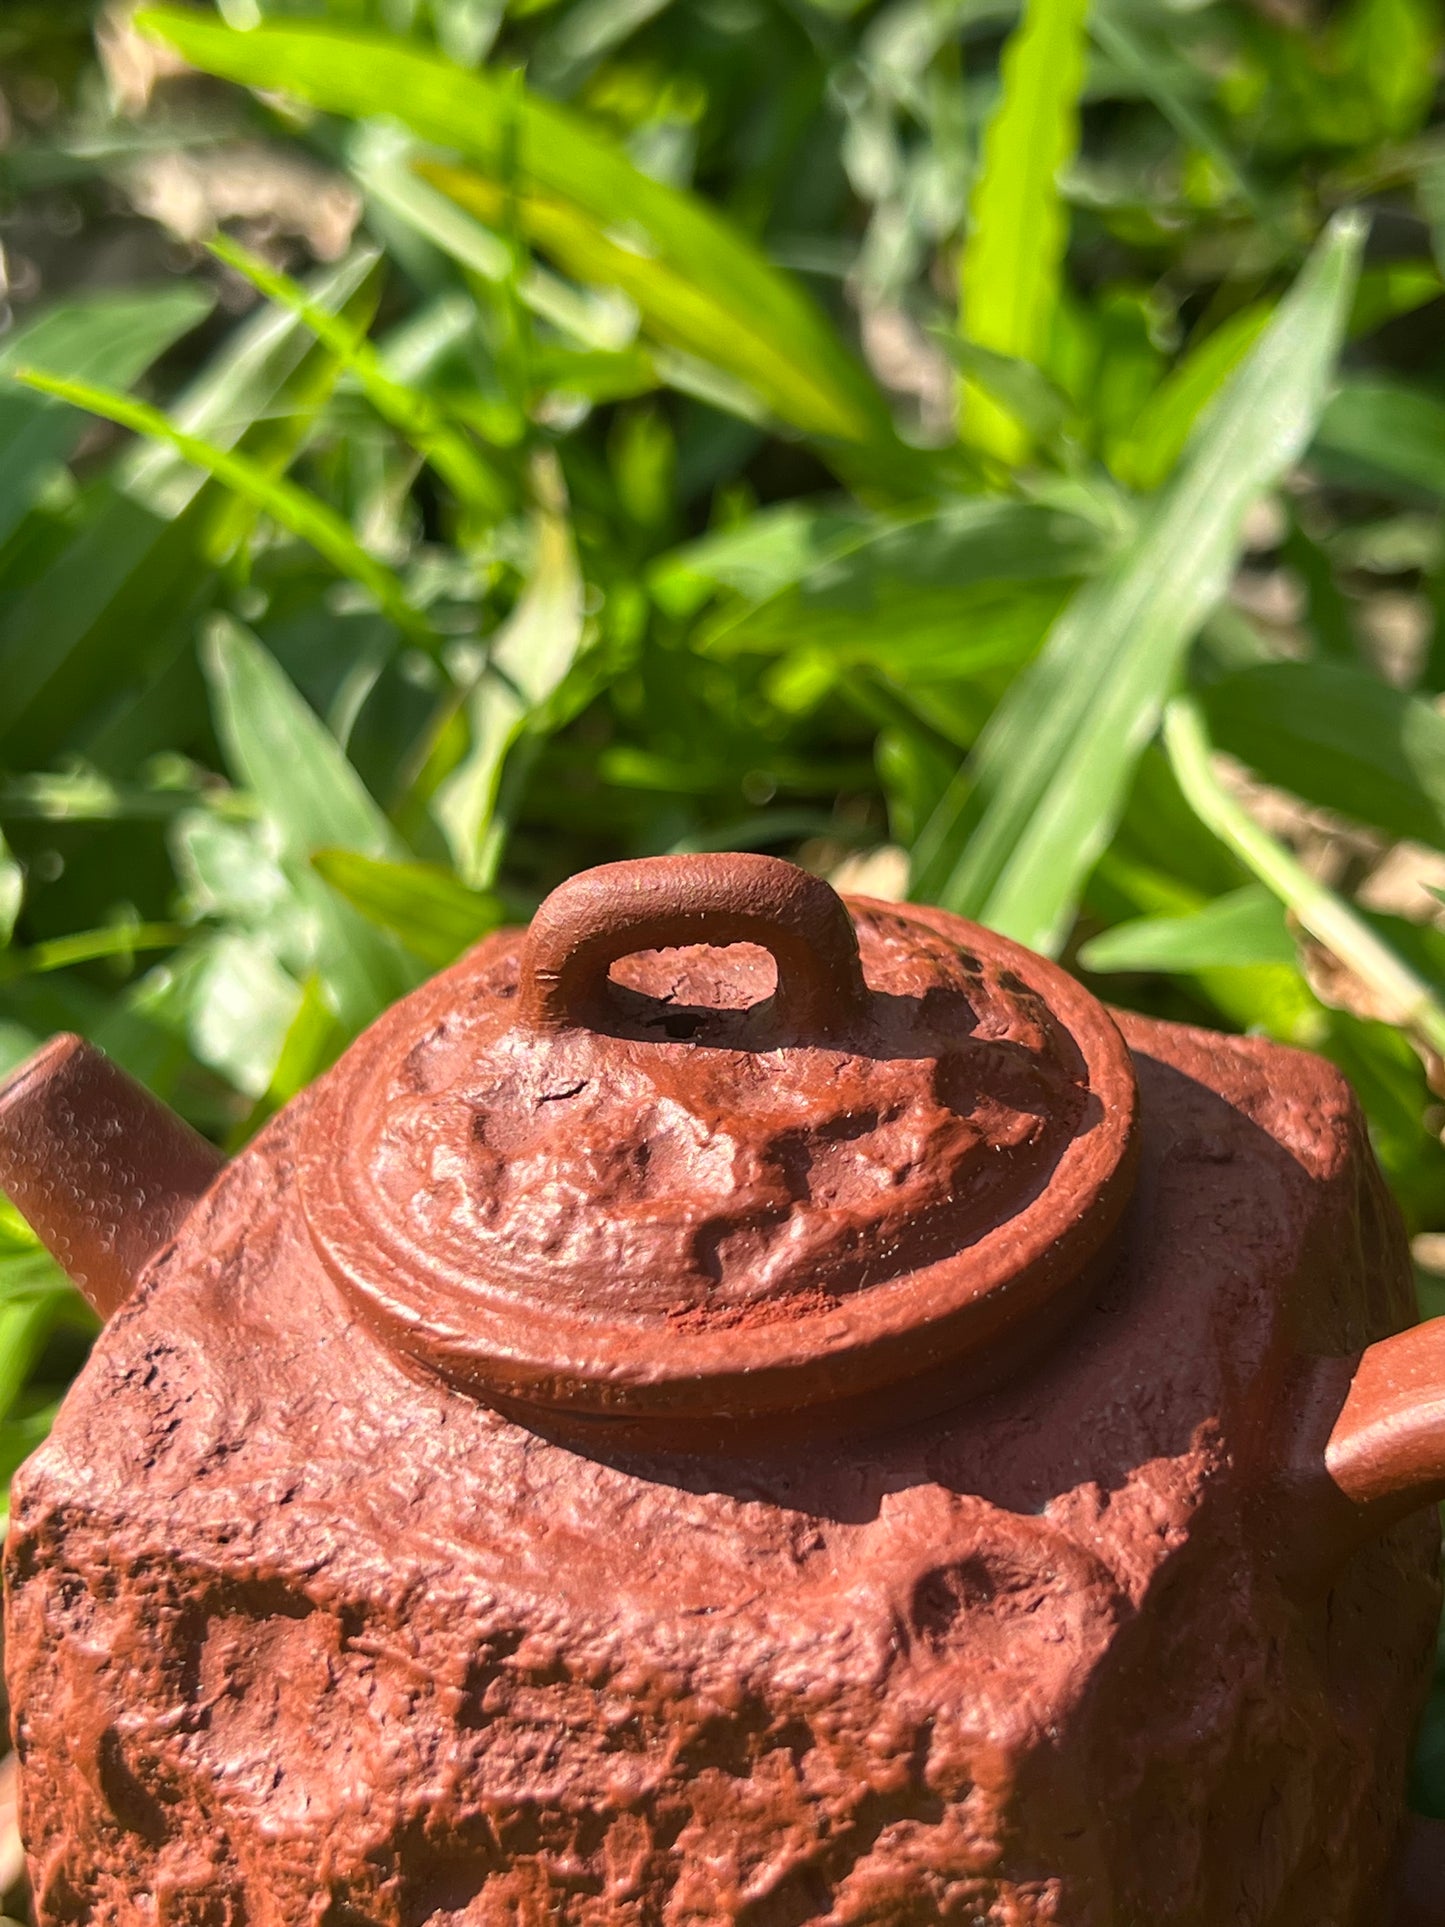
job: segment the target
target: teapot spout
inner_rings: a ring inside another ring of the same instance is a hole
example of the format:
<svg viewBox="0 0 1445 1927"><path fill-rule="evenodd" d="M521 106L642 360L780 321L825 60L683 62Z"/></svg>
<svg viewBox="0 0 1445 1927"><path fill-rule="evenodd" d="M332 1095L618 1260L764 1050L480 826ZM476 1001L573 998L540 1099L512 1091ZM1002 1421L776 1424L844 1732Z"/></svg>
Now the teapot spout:
<svg viewBox="0 0 1445 1927"><path fill-rule="evenodd" d="M1325 1449L1325 1467L1334 1486L1379 1530L1410 1511L1445 1498L1445 1317L1438 1317L1374 1344L1360 1359Z"/></svg>
<svg viewBox="0 0 1445 1927"><path fill-rule="evenodd" d="M0 1184L42 1242L103 1319L111 1316L127 1299L147 1261L168 1241L224 1163L221 1153L87 1041L67 1033L50 1040L0 1086Z"/></svg>
<svg viewBox="0 0 1445 1927"><path fill-rule="evenodd" d="M1304 1362L1294 1392L1277 1410L1276 1420L1289 1428L1283 1456L1284 1478L1277 1491L1287 1510L1278 1521L1289 1564L1298 1561L1299 1575L1313 1585L1369 1541L1411 1514L1445 1499L1445 1317L1437 1317L1377 1342L1358 1355L1315 1358Z"/></svg>

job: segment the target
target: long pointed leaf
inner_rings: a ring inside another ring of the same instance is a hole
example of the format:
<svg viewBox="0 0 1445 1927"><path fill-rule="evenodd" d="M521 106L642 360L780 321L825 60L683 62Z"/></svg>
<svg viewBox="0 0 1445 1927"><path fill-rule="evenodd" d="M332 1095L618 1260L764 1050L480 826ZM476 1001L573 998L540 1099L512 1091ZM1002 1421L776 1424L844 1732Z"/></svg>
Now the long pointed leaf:
<svg viewBox="0 0 1445 1927"><path fill-rule="evenodd" d="M1365 230L1358 217L1339 216L1251 354L1198 428L1185 462L1117 561L1079 592L1055 626L1039 658L1014 682L977 745L974 758L926 828L915 855L914 893L985 921L1040 949L1055 949L1066 933L1084 876L1106 844L1121 811L1133 769L1150 738L1190 641L1226 589L1249 505L1305 450L1323 406L1350 307Z"/></svg>
<svg viewBox="0 0 1445 1927"><path fill-rule="evenodd" d="M1179 972L1296 963L1296 952L1278 900L1260 885L1250 885L1215 900L1187 915L1131 919L1113 926L1080 947L1079 961L1087 970L1101 972L1169 971Z"/></svg>
<svg viewBox="0 0 1445 1927"><path fill-rule="evenodd" d="M1198 420L1259 337L1268 322L1270 311L1266 304L1255 304L1237 313L1196 346L1192 346L1145 403L1126 440L1112 451L1111 466L1125 484L1149 492L1163 484L1175 467Z"/></svg>
<svg viewBox="0 0 1445 1927"><path fill-rule="evenodd" d="M970 634L965 624L950 621L968 592L984 585L1005 585L1011 595L1019 584L1085 575L1100 557L1099 530L1063 512L1037 504L982 499L951 501L936 513L903 521L883 518L858 527L847 544L780 590L753 604L728 609L704 627L697 645L712 654L795 648L802 639L817 649L866 655L886 666L909 622L948 638L939 646L941 662L962 663L983 639Z"/></svg>
<svg viewBox="0 0 1445 1927"><path fill-rule="evenodd" d="M330 111L357 118L398 118L424 140L458 152L484 175L520 193L547 195L587 216L600 236L622 230L640 259L653 258L674 282L692 290L691 335L684 345L746 379L780 415L807 432L861 443L889 436L889 425L880 394L806 294L701 200L644 175L623 152L571 111L490 74L469 72L387 38L320 25L268 23L246 32L233 31L190 12L155 10L137 20L203 70L253 86L285 91Z"/></svg>
<svg viewBox="0 0 1445 1927"><path fill-rule="evenodd" d="M322 849L311 859L317 872L354 907L378 927L395 935L409 950L433 966L443 967L502 922L505 908L496 894L472 891L445 870L429 865L385 861L342 849Z"/></svg>
<svg viewBox="0 0 1445 1927"><path fill-rule="evenodd" d="M184 926L171 924L123 923L53 939L24 950L11 947L0 959L0 979L47 972L105 958L129 957L138 951L168 949L180 945L189 933Z"/></svg>
<svg viewBox="0 0 1445 1927"><path fill-rule="evenodd" d="M492 884L500 854L501 827L496 818L503 766L536 709L555 691L576 657L583 633L583 585L569 526L557 505L541 507L536 518L536 558L527 588L494 641L466 706L472 739L469 755L438 789L432 811L444 831L463 882L474 889Z"/></svg>
<svg viewBox="0 0 1445 1927"><path fill-rule="evenodd" d="M112 294L56 306L17 332L0 347L0 374L8 374L22 364L37 367L52 375L80 380L103 376L113 385L126 387L174 342L193 328L211 310L211 299L202 289L186 284L126 294ZM0 542L5 541L30 506L47 471L66 457L82 430L83 418L49 398L19 392L8 385L0 386L0 448L5 452L0 474Z"/></svg>
<svg viewBox="0 0 1445 1927"><path fill-rule="evenodd" d="M1401 495L1406 499L1445 497L1445 402L1430 392L1395 381L1359 378L1344 383L1323 417L1312 454L1330 479Z"/></svg>
<svg viewBox="0 0 1445 1927"><path fill-rule="evenodd" d="M209 477L162 444L146 441L125 454L90 506L81 527L35 580L0 610L0 737L10 762L33 761L86 744L92 715L104 715L118 692L143 692L191 641L192 625L218 554L226 552L228 509ZM335 379L337 365L294 317L268 309L243 324L171 408L171 419L188 433L228 448L241 443L269 467L285 466ZM315 277L309 293L322 306L370 311L374 301L376 256L359 252Z"/></svg>
<svg viewBox="0 0 1445 1927"><path fill-rule="evenodd" d="M316 965L344 1020L353 1029L366 1022L409 987L415 976L394 944L325 887L310 865L311 855L321 847L338 846L393 860L405 855L404 847L337 743L267 651L236 623L221 619L213 625L203 650L219 735L235 778L253 793L278 834L292 887L316 923Z"/></svg>
<svg viewBox="0 0 1445 1927"><path fill-rule="evenodd" d="M363 549L344 520L324 502L285 477L275 475L237 451L224 449L177 428L161 411L95 384L60 379L20 367L13 378L29 387L84 408L144 436L164 443L318 551L338 572L371 592L381 609L406 633L427 644L433 640L430 626L410 602L396 574Z"/></svg>
<svg viewBox="0 0 1445 1927"><path fill-rule="evenodd" d="M1042 360L1060 287L1068 227L1057 176L1077 150L1088 0L1027 0L1024 18L1005 48L1002 66L1003 93L985 138L984 165L972 202L961 270L960 330L965 339L995 354L1037 364ZM1010 459L1017 459L1028 445L1018 422L980 385L969 381L963 390L964 434L973 444Z"/></svg>
<svg viewBox="0 0 1445 1927"><path fill-rule="evenodd" d="M1307 931L1372 991L1391 1022L1418 1034L1436 1054L1445 1054L1445 1006L1435 988L1423 980L1344 900L1313 876L1220 785L1211 765L1211 746L1198 705L1181 697L1170 704L1165 719L1164 740L1179 786L1198 815L1261 880Z"/></svg>
<svg viewBox="0 0 1445 1927"><path fill-rule="evenodd" d="M297 315L355 379L378 414L408 440L452 490L460 506L485 522L494 521L512 505L505 478L489 463L461 429L449 421L421 389L392 378L373 345L340 318L310 298L299 284L226 236L216 236L209 245L212 253L251 281L267 298Z"/></svg>
<svg viewBox="0 0 1445 1927"><path fill-rule="evenodd" d="M403 843L332 735L293 686L274 657L237 623L218 619L207 640L206 658L218 699L218 723L235 774L280 830L287 854L309 858L314 849L334 845L377 857L398 858L405 854Z"/></svg>
<svg viewBox="0 0 1445 1927"><path fill-rule="evenodd" d="M1220 746L1252 767L1264 781L1286 788L1307 801L1380 828L1391 836L1418 840L1445 851L1445 717L1430 701L1389 685L1360 667L1338 662L1270 662L1227 676L1201 696L1208 723Z"/></svg>

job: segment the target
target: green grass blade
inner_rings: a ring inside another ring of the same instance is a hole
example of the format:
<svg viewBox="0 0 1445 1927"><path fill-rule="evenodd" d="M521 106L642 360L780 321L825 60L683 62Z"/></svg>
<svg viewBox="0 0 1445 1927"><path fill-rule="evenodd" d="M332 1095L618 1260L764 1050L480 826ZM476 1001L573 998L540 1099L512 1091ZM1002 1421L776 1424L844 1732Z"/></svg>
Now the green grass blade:
<svg viewBox="0 0 1445 1927"><path fill-rule="evenodd" d="M18 1296L0 1304L0 1417L8 1419L19 1395L39 1360L41 1351L62 1312L65 1295L56 1289L37 1296Z"/></svg>
<svg viewBox="0 0 1445 1927"><path fill-rule="evenodd" d="M1324 415L1311 453L1315 462L1330 479L1414 498L1445 498L1445 402L1421 389L1393 381L1359 378L1343 383Z"/></svg>
<svg viewBox="0 0 1445 1927"><path fill-rule="evenodd" d="M1128 438L1111 451L1111 466L1121 481L1145 493L1162 485L1178 463L1199 418L1249 352L1268 323L1272 309L1263 302L1239 311L1188 352L1147 400Z"/></svg>
<svg viewBox="0 0 1445 1927"><path fill-rule="evenodd" d="M470 272L495 287L513 285L522 304L573 340L603 353L626 347L632 328L621 328L615 308L535 263L519 272L513 247L415 172L416 144L393 123L369 121L354 127L347 143L348 162L354 178L374 204Z"/></svg>
<svg viewBox="0 0 1445 1927"><path fill-rule="evenodd" d="M1314 877L1221 786L1211 764L1211 745L1201 712L1193 699L1177 698L1169 706L1164 719L1164 743L1179 786L1195 812L1296 918L1298 923L1369 989L1380 1011L1389 1013L1389 1021L1421 1038L1435 1054L1445 1054L1445 1008L1436 989L1416 973L1346 902Z"/></svg>
<svg viewBox="0 0 1445 1927"><path fill-rule="evenodd" d="M936 630L939 665L965 663L979 641L958 618L970 591L992 588L996 594L1012 595L1021 584L1083 576L1099 561L1104 546L1097 528L1064 512L1033 503L966 499L950 502L934 514L903 520L880 517L853 530L848 543L764 599L726 610L702 628L697 645L710 654L788 651L805 642L811 648L903 666L905 633L912 626Z"/></svg>
<svg viewBox="0 0 1445 1927"><path fill-rule="evenodd" d="M0 980L61 969L106 958L129 957L138 951L170 949L184 942L191 932L182 924L129 922L116 924L39 943L27 949L12 948L0 956Z"/></svg>
<svg viewBox="0 0 1445 1927"><path fill-rule="evenodd" d="M277 833L289 881L316 928L314 966L339 1015L351 1029L358 1028L411 986L415 976L394 944L327 889L311 868L311 856L320 847L341 846L376 857L403 858L405 847L332 736L260 642L234 622L218 617L207 636L202 654L212 694L217 731L234 777L252 792Z"/></svg>
<svg viewBox="0 0 1445 1927"><path fill-rule="evenodd" d="M1115 0L1100 0L1091 19L1091 35L1116 67L1150 99L1187 144L1208 155L1221 177L1250 207L1266 232L1279 221L1263 190L1234 151L1226 126L1209 101L1199 98L1199 70L1177 53L1165 34L1149 32L1125 15Z"/></svg>
<svg viewBox="0 0 1445 1927"><path fill-rule="evenodd" d="M1430 702L1392 686L1364 670L1338 661L1265 663L1224 678L1200 697L1209 726L1220 746L1249 765L1265 781L1290 790L1310 802L1381 829L1393 837L1419 840L1445 851L1445 717Z"/></svg>
<svg viewBox="0 0 1445 1927"><path fill-rule="evenodd" d="M1362 271L1350 323L1350 335L1353 340L1367 337L1390 321L1411 313L1439 299L1445 291L1445 280L1436 268L1419 261L1403 260L1377 264Z"/></svg>
<svg viewBox="0 0 1445 1927"><path fill-rule="evenodd" d="M306 859L319 847L335 845L380 857L398 858L406 853L399 837L326 726L296 690L275 658L251 635L235 623L218 618L206 640L206 661L218 702L217 723L234 772L280 831L286 853Z"/></svg>
<svg viewBox="0 0 1445 1927"><path fill-rule="evenodd" d="M556 502L540 508L536 518L536 554L527 588L489 648L487 660L466 701L472 746L461 764L439 785L431 809L444 833L464 884L485 889L494 880L506 825L498 813L504 767L532 717L560 685L575 660L583 638L583 586L570 527Z"/></svg>
<svg viewBox="0 0 1445 1927"><path fill-rule="evenodd" d="M332 391L338 364L296 315L269 308L251 315L228 339L168 410L170 421L182 431L228 449L244 442L249 453L264 447L267 466L283 467L295 450L311 412ZM125 495L163 517L174 518L206 488L208 478L166 445L144 441L128 453L118 465L117 482ZM363 333L374 315L381 288L381 258L375 250L361 248L314 276L304 289L311 306L344 316L349 333Z"/></svg>
<svg viewBox="0 0 1445 1927"><path fill-rule="evenodd" d="M25 880L23 870L11 851L1 831L0 833L0 951L10 944L24 897Z"/></svg>
<svg viewBox="0 0 1445 1927"><path fill-rule="evenodd" d="M649 347L633 339L632 318L612 296L583 289L534 261L519 270L511 248L463 203L478 197L490 212L497 208L497 193L473 171L454 169L457 185L465 185L462 201L438 189L414 169L413 142L378 123L366 123L356 130L349 145L353 175L375 205L483 280L514 294L520 305L579 345L593 364L592 386L626 394L663 384L752 423L767 424L773 417L754 391L736 377L692 354L659 343ZM530 369L539 380L556 353L534 345ZM510 228L519 209L515 197L509 204L506 225ZM909 453L896 443L888 451L895 462ZM620 270L628 265L613 253L608 260Z"/></svg>
<svg viewBox="0 0 1445 1927"><path fill-rule="evenodd" d="M0 821L102 822L107 821L165 820L195 805L200 785L195 783L172 787L120 784L94 768L78 765L62 771L19 774L0 779Z"/></svg>
<svg viewBox="0 0 1445 1927"><path fill-rule="evenodd" d="M224 523L234 505L207 476L164 445L146 441L126 452L91 501L76 533L37 577L0 609L0 686L6 691L0 729L8 760L32 762L92 745L93 715L111 716L140 701L190 641L215 561L229 550ZM241 443L271 468L288 462L335 380L336 364L293 316L268 309L242 324L171 407L172 422L224 447ZM369 315L374 304L376 256L359 252L315 277L310 292L319 303ZM33 644L37 634L47 638L43 652Z"/></svg>
<svg viewBox="0 0 1445 1927"><path fill-rule="evenodd" d="M322 25L277 23L238 33L190 12L157 9L140 16L140 23L205 71L268 90L282 90L330 111L359 119L399 119L423 140L457 151L481 175L513 192L545 198L576 233L585 227L601 247L610 233L626 230L634 260L653 265L672 340L746 380L783 419L811 434L867 443L892 433L881 395L805 292L702 200L644 175L621 150L570 110L487 73L469 72L391 39Z"/></svg>
<svg viewBox="0 0 1445 1927"><path fill-rule="evenodd" d="M857 441L862 434L841 436L837 422L829 423L804 391L809 371L792 363L783 371L771 346L738 333L737 319L700 295L696 283L668 262L625 244L601 228L591 215L575 211L559 199L506 190L469 169L422 161L417 167L422 180L482 224L514 221L522 233L581 283L620 291L634 304L654 342L649 367L656 380L760 425L779 419L826 438ZM892 442L880 416L877 436L888 445L888 464L901 470L917 456ZM779 386L780 379L795 392L788 396Z"/></svg>
<svg viewBox="0 0 1445 1927"><path fill-rule="evenodd" d="M9 374L24 364L62 378L85 380L103 375L113 385L125 387L211 311L211 297L203 290L187 283L130 294L103 295L58 305L20 329L0 347L0 374ZM51 399L21 392L7 384L0 386L0 445L5 455L0 471L0 543L7 539L31 505L45 476L66 457L82 429L82 419Z"/></svg>
<svg viewBox="0 0 1445 1927"><path fill-rule="evenodd" d="M1190 640L1226 590L1247 509L1306 448L1325 399L1350 306L1365 229L1360 219L1338 217L1254 350L1200 425L1179 473L1153 505L1118 559L1078 593L1055 626L1039 656L1014 682L982 735L972 761L929 822L915 852L913 893L993 925L1037 948L1054 950L1066 934L1084 876L1107 843L1124 803L1133 770L1155 727Z"/></svg>
<svg viewBox="0 0 1445 1927"><path fill-rule="evenodd" d="M392 379L375 347L346 320L313 300L299 284L226 236L216 236L208 245L211 253L248 279L264 296L298 316L356 381L379 416L405 437L454 493L459 505L483 525L493 522L512 508L512 491L503 472L487 461L461 428L449 421L423 390Z"/></svg>
<svg viewBox="0 0 1445 1927"><path fill-rule="evenodd" d="M1190 915L1136 918L1118 924L1082 945L1077 956L1085 969L1100 972L1182 972L1296 963L1296 949L1277 898L1261 885L1250 885L1217 899Z"/></svg>
<svg viewBox="0 0 1445 1927"><path fill-rule="evenodd" d="M885 523L850 502L839 499L816 504L809 501L784 503L756 511L740 524L708 533L663 554L648 566L647 585L658 606L680 618L693 614L719 590L731 590L757 604L795 585L812 571L874 536Z"/></svg>
<svg viewBox="0 0 1445 1927"><path fill-rule="evenodd" d="M1088 0L1027 0L1024 17L1006 45L1002 65L1003 93L985 136L983 169L973 196L961 268L960 334L984 350L1037 365L1043 360L1059 291L1067 242L1067 218L1058 183L1059 174L1077 152ZM1027 436L1015 417L978 384L965 381L962 399L964 436L973 444L1008 460L1019 460L1027 450Z"/></svg>
<svg viewBox="0 0 1445 1927"><path fill-rule="evenodd" d="M429 624L410 602L397 575L362 547L344 520L324 502L284 476L277 476L244 454L216 446L175 426L160 410L92 383L57 379L23 367L14 371L14 379L164 444L310 546L342 575L366 589L403 632L429 647L435 640Z"/></svg>
<svg viewBox="0 0 1445 1927"><path fill-rule="evenodd" d="M435 968L444 967L503 922L503 903L495 893L469 890L453 874L437 866L377 860L345 849L322 849L312 857L313 866L332 888L378 927L397 937L410 951Z"/></svg>
<svg viewBox="0 0 1445 1927"><path fill-rule="evenodd" d="M1035 363L933 330L934 337L964 378L964 406L981 396L978 406L991 421L1001 412L1023 432L1027 445L1057 459L1064 430L1076 426L1077 409Z"/></svg>

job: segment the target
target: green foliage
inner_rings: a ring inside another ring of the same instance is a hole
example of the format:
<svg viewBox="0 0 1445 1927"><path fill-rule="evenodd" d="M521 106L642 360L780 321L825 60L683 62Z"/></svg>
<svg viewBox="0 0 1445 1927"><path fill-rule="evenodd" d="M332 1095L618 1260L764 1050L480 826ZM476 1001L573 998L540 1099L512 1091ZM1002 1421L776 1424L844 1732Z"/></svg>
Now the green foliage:
<svg viewBox="0 0 1445 1927"><path fill-rule="evenodd" d="M1243 517L1254 500L1305 448L1318 418L1349 308L1363 232L1357 223L1340 221L1334 227L1188 449L1175 477L1141 515L1137 530L1118 556L1072 599L1036 659L1008 690L981 734L974 754L922 833L914 856L916 893L1004 930L1036 948L1055 950L1066 936L1084 879L1117 823L1136 759L1152 734L1185 650L1225 592L1238 555Z"/></svg>
<svg viewBox="0 0 1445 1927"><path fill-rule="evenodd" d="M1176 916L1149 917L1123 921L1080 946L1079 961L1089 970L1099 972L1173 971L1193 973L1216 968L1235 968L1278 964L1293 966L1297 954L1279 901L1263 886L1249 885L1212 899L1199 910Z"/></svg>
<svg viewBox="0 0 1445 1927"><path fill-rule="evenodd" d="M1178 697L1165 717L1165 742L1180 789L1200 817L1319 942L1369 991L1390 1020L1422 1038L1437 1055L1445 1056L1445 1007L1433 986L1389 947L1360 915L1331 890L1309 874L1302 864L1262 827L1220 781L1209 756L1210 745L1196 703Z"/></svg>
<svg viewBox="0 0 1445 1927"><path fill-rule="evenodd" d="M23 1459L44 1439L68 1373L84 1355L84 1344L96 1327L94 1317L10 1206L0 1199L0 1415L0 1478L5 1484Z"/></svg>
<svg viewBox="0 0 1445 1927"><path fill-rule="evenodd" d="M0 375L10 375L29 364L60 380L84 380L100 373L124 385L137 376L167 348L196 325L211 307L203 291L183 285L126 296L111 295L54 307L11 336L0 349ZM31 507L47 476L67 457L83 426L83 417L53 404L41 396L24 394L8 384L0 392L0 444L5 448L5 468L0 480L0 542L11 534Z"/></svg>
<svg viewBox="0 0 1445 1927"><path fill-rule="evenodd" d="M395 41L324 26L276 25L240 34L182 12L156 11L139 18L199 66L236 80L281 89L313 104L359 119L382 114L399 120L423 141L462 153L478 172L470 180L456 169L434 171L442 186L502 229L512 222L577 278L616 285L631 297L659 336L735 373L782 417L806 432L865 441L884 431L886 417L866 380L805 294L704 204L645 174L576 115L505 77L466 71Z"/></svg>
<svg viewBox="0 0 1445 1927"><path fill-rule="evenodd" d="M38 231L112 216L145 161L257 152L343 180L361 209L358 233L309 264L293 216L231 217L178 277L151 226L121 292L45 292L0 340L0 1068L61 1026L86 1031L228 1149L238 1147L396 996L588 862L671 849L775 848L825 870L886 851L914 889L1062 955L1120 1002L1324 1050L1352 1077L1412 1232L1445 1233L1439 1056L1445 1051L1445 920L1424 889L1386 890L1401 867L1438 886L1445 843L1445 364L1440 332L1445 223L1437 0L1352 0L1306 21L1240 0L900 0L699 5L245 2L149 14L145 26L200 69L141 108L107 101L81 9L22 9L0 32L10 70L38 75L58 101L0 151L0 190ZM0 1217L0 1476L38 1439L92 1329L76 1298L11 1214ZM1417 1765L1415 1798L1445 1813L1444 1690Z"/></svg>
<svg viewBox="0 0 1445 1927"><path fill-rule="evenodd" d="M1398 839L1414 839L1436 847L1445 842L1445 716L1425 697L1396 688L1361 667L1334 661L1260 663L1228 675L1205 692L1209 721L1220 746L1244 761L1264 780Z"/></svg>
<svg viewBox="0 0 1445 1927"><path fill-rule="evenodd" d="M985 135L984 162L971 203L968 244L963 250L959 322L964 339L978 348L1036 366L1043 362L1061 283L1069 226L1059 187L1060 170L1074 158L1078 143L1088 0L1026 0L1023 18L1003 57L1001 99ZM965 386L961 424L968 439L1006 459L1017 460L1028 448L1015 411L1001 408L987 390Z"/></svg>
<svg viewBox="0 0 1445 1927"><path fill-rule="evenodd" d="M160 411L92 383L53 377L22 366L14 371L14 378L36 392L68 402L173 448L183 459L210 474L243 503L269 516L276 525L306 542L341 574L357 583L404 632L430 642L431 629L409 603L404 588L391 572L356 540L347 521L314 495L237 452L221 448L174 426Z"/></svg>

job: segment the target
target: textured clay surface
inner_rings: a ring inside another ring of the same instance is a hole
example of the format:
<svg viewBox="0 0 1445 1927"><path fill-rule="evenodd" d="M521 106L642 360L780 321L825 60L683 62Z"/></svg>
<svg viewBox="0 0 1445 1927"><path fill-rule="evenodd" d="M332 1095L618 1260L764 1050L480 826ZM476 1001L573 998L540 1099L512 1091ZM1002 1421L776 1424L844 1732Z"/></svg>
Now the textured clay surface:
<svg viewBox="0 0 1445 1927"><path fill-rule="evenodd" d="M1119 1262L1043 1360L948 1415L877 1436L744 1458L583 1454L389 1359L319 1260L297 1204L293 1160L327 1087L302 1097L223 1178L100 1341L49 1442L19 1478L9 1553L8 1663L24 1767L24 1818L40 1921L138 1927L926 1927L1378 1927L1438 1608L1436 1520L1421 1512L1331 1566L1310 1557L1278 1488L1302 1360L1353 1353L1411 1319L1406 1255L1346 1088L1326 1065L1274 1047L1124 1019L1140 1082L1142 1163ZM989 1095L1006 1145L1028 1102L1008 1083Z"/></svg>
<svg viewBox="0 0 1445 1927"><path fill-rule="evenodd" d="M1085 1271L1114 1237L1134 1180L1137 1096L1127 1049L1101 1005L1059 969L1007 940L931 911L852 901L854 921L828 886L772 858L660 858L583 873L554 894L537 919L558 942L503 931L380 1020L328 1079L297 1138L297 1186L311 1231L333 1277L380 1340L492 1401L629 1425L631 1443L695 1445L702 1412L755 1443L749 1427L793 1425L801 1409L815 1440L845 1407L876 1423L891 1392L908 1418L957 1399L958 1360L981 1372L995 1344L1046 1341ZM819 991L792 951L798 928L820 923L833 960ZM659 880L673 899L713 893L711 914L639 914L634 898ZM671 939L698 923L719 942L628 954L640 931ZM756 912L754 887L781 883L772 924ZM581 1005L586 1023L553 1022L547 996ZM733 938L739 930L763 934L778 958ZM606 938L579 986L568 966L592 953Z"/></svg>
<svg viewBox="0 0 1445 1927"><path fill-rule="evenodd" d="M879 1015L867 1051L795 1043L780 1049L761 1018L776 972L766 951L690 949L634 957L620 974L637 995L619 1004L618 1035L577 1028L541 1034L515 1024L516 943L503 938L473 978L468 1004L447 1006L420 1042L408 1031L372 1086L346 1157L369 1176L367 1204L433 1262L534 1303L584 1303L597 1315L657 1315L696 1326L792 1317L798 1296L840 1298L975 1242L1044 1186L1079 1127L1088 1092L1083 1065L1039 1002L1008 991L997 968L964 956L913 920L866 917L861 930Z"/></svg>
<svg viewBox="0 0 1445 1927"><path fill-rule="evenodd" d="M101 1317L109 1318L128 1297L145 1262L165 1244L214 1179L223 1161L221 1153L92 1045L77 1036L61 1034L0 1085L0 1186Z"/></svg>

